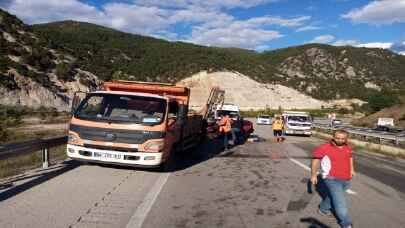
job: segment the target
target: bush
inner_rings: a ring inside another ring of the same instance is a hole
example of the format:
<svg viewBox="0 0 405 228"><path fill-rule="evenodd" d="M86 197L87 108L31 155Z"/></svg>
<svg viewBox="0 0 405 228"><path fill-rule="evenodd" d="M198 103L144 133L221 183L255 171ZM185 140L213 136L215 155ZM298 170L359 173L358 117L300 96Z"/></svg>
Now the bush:
<svg viewBox="0 0 405 228"><path fill-rule="evenodd" d="M381 93L371 96L368 100L368 105L371 112L377 112L385 108L390 107L400 102L398 100L397 98L393 96L388 94Z"/></svg>
<svg viewBox="0 0 405 228"><path fill-rule="evenodd" d="M15 64L15 67L17 71L20 75L27 76L27 75L29 71L29 70L26 66L19 64Z"/></svg>
<svg viewBox="0 0 405 228"><path fill-rule="evenodd" d="M73 80L73 73L74 75L73 69L73 65L64 62L59 64L56 67L56 74L58 78L59 79L65 81L69 81Z"/></svg>
<svg viewBox="0 0 405 228"><path fill-rule="evenodd" d="M7 141L9 139L10 133L7 129L7 128L2 122L0 125L0 142L2 142L2 143Z"/></svg>
<svg viewBox="0 0 405 228"><path fill-rule="evenodd" d="M8 58L4 56L0 56L0 73L2 72L6 72L8 70L10 62Z"/></svg>

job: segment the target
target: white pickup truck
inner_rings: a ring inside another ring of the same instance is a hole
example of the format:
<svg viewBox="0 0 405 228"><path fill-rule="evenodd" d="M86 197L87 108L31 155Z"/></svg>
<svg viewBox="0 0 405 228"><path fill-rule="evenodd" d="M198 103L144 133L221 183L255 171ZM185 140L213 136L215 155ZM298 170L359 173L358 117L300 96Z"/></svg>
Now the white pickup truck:
<svg viewBox="0 0 405 228"><path fill-rule="evenodd" d="M289 111L291 112L284 112L282 113L282 117L284 121L284 133L287 135L291 134L296 135L304 135L311 136L312 134L311 127L312 129L312 119L308 112L295 112Z"/></svg>

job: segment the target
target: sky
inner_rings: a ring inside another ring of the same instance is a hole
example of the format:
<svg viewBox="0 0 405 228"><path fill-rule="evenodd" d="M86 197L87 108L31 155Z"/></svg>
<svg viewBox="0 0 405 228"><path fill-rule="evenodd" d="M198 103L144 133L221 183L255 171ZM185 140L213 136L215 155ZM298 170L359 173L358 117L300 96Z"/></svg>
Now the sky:
<svg viewBox="0 0 405 228"><path fill-rule="evenodd" d="M0 8L5 10L17 16L28 24L34 24L65 20L73 20L93 23L113 28L125 32L156 37L172 41L181 41L208 46L233 47L262 51L270 50L309 43L321 43L339 46L345 45L369 47L388 48L398 53L405 54L405 0L378 0L374 1L360 0L0 0Z"/></svg>

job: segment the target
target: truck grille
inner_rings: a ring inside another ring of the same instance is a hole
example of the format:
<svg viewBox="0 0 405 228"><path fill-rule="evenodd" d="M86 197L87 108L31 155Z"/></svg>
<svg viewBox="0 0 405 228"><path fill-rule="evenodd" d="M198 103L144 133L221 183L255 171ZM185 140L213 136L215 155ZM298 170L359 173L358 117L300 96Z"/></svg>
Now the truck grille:
<svg viewBox="0 0 405 228"><path fill-rule="evenodd" d="M136 148L130 148L114 147L106 146L90 144L84 144L84 147L89 148L104 150L111 150L123 152L138 152L138 149Z"/></svg>
<svg viewBox="0 0 405 228"><path fill-rule="evenodd" d="M111 129L91 127L75 125L70 124L70 130L79 134L80 138L84 140L89 140L107 142L121 143L134 144L141 144L151 139L157 139L165 137L165 133L158 131L149 131L129 130Z"/></svg>

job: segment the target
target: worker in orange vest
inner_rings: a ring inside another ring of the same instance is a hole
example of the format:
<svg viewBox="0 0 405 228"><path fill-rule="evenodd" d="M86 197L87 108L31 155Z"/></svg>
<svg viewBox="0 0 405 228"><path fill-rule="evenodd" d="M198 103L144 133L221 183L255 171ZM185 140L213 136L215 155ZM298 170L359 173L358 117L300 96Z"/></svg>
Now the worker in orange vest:
<svg viewBox="0 0 405 228"><path fill-rule="evenodd" d="M231 131L231 128L232 120L229 116L228 114L224 115L221 115L221 118L219 122L219 131L222 135L223 133L224 145L224 149L226 150L230 149L228 147L228 136Z"/></svg>
<svg viewBox="0 0 405 228"><path fill-rule="evenodd" d="M281 119L278 115L274 121L273 121L272 125L273 133L276 138L277 142L283 141L282 134L284 126L284 123L282 119Z"/></svg>

